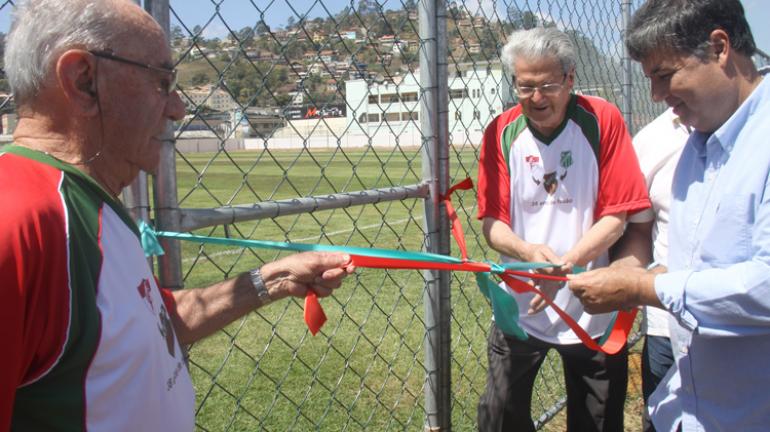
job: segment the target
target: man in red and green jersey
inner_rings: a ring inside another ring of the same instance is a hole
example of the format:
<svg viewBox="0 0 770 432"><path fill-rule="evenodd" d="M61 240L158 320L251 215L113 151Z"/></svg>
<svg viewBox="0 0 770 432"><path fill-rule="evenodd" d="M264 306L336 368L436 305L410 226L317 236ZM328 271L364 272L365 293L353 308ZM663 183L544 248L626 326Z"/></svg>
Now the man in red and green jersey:
<svg viewBox="0 0 770 432"><path fill-rule="evenodd" d="M310 288L320 296L328 296L352 269L345 254L308 253L289 256L208 288L167 291L159 289L144 256L136 226L116 196L143 170L153 172L158 162L161 138L169 120L180 120L185 108L176 90L170 50L159 24L130 0L29 0L19 5L5 49L5 68L21 118L14 134L14 144L0 152L0 296L0 338L7 348L0 360L0 430L93 431L191 431L194 427L194 394L181 346L205 337L256 308L286 296L302 297Z"/></svg>
<svg viewBox="0 0 770 432"><path fill-rule="evenodd" d="M601 98L576 95L571 92L575 77L575 51L567 35L553 28L537 28L514 32L503 50L503 60L513 71L519 104L494 119L485 131L479 170L478 192L479 218L483 220L483 230L489 245L500 253L503 261L547 262L558 266L557 273L569 272L576 266L592 268L607 265L607 250L623 232L626 215L650 207L646 187L625 124L617 108ZM559 352L563 360L567 397L567 421L569 431L622 431L627 369L627 351L611 356L589 350L543 300L530 294L516 294L503 285L520 305L519 323L529 336L525 341L502 333L493 323L489 338L489 366L486 390L479 403L478 420L481 431L535 430L530 415L530 402L534 380L547 352L552 348ZM600 338L612 321L610 314L590 315L583 310L581 302L559 283L543 282L539 287L595 338Z"/></svg>

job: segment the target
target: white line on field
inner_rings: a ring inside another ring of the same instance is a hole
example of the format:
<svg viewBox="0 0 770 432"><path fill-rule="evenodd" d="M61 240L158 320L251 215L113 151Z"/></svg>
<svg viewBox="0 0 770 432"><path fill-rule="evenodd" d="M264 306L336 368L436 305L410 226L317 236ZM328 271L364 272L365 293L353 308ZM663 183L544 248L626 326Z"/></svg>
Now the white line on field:
<svg viewBox="0 0 770 432"><path fill-rule="evenodd" d="M211 258L220 256L240 254L245 248L241 247L240 248L230 249L209 254L206 255ZM413 218L406 218L390 222L389 225L403 224L413 219L416 220L421 220L423 216L418 216ZM351 233L354 229L347 229L345 230L340 230L331 232L326 234L326 237L329 237L338 235ZM314 236L291 240L289 242L301 242L318 239L318 236ZM373 224L359 227L359 230L365 230L380 227L384 224L380 223L381 224ZM197 257L189 257L182 260L183 263L188 263L201 258Z"/></svg>

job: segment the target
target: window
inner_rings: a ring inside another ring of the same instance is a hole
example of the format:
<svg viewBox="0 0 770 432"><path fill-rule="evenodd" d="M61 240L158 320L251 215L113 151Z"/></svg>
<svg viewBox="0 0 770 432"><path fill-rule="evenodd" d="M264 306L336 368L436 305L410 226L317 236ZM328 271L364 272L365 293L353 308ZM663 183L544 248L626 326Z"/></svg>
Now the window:
<svg viewBox="0 0 770 432"><path fill-rule="evenodd" d="M368 100L369 104L377 104L379 103L379 99L378 95L369 95Z"/></svg>
<svg viewBox="0 0 770 432"><path fill-rule="evenodd" d="M410 92L408 93L402 93L401 96L401 101L408 102L416 101L418 100L418 96L417 92Z"/></svg>
<svg viewBox="0 0 770 432"><path fill-rule="evenodd" d="M496 90L494 87L490 89L490 93L491 95L495 95L496 94Z"/></svg>
<svg viewBox="0 0 770 432"><path fill-rule="evenodd" d="M462 119L462 112L460 111L455 111L455 120L461 121Z"/></svg>
<svg viewBox="0 0 770 432"><path fill-rule="evenodd" d="M399 101L399 99L398 94L382 94L381 97L381 103L395 103Z"/></svg>
<svg viewBox="0 0 770 432"><path fill-rule="evenodd" d="M468 93L467 89L450 89L449 91L449 95L450 99L466 98L468 97Z"/></svg>
<svg viewBox="0 0 770 432"><path fill-rule="evenodd" d="M365 112L358 117L358 122L361 123L366 123L367 121L367 115Z"/></svg>
<svg viewBox="0 0 770 432"><path fill-rule="evenodd" d="M474 110L474 115L473 113L474 119L480 119L480 114L479 110Z"/></svg>
<svg viewBox="0 0 770 432"><path fill-rule="evenodd" d="M380 115L377 113L373 113L375 114L368 114L368 122L375 122L375 123L380 121Z"/></svg>
<svg viewBox="0 0 770 432"><path fill-rule="evenodd" d="M400 113L396 112L392 113L390 112L384 114L384 119L389 122L393 122L400 121Z"/></svg>
<svg viewBox="0 0 770 432"><path fill-rule="evenodd" d="M419 113L417 112L406 112L402 113L402 119L405 121L411 121L409 120L418 121L419 119Z"/></svg>

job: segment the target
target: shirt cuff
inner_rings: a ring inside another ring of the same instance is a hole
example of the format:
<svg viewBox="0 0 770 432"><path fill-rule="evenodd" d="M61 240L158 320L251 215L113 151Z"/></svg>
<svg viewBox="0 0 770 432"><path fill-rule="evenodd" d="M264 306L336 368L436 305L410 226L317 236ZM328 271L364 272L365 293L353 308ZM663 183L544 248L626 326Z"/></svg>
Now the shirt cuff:
<svg viewBox="0 0 770 432"><path fill-rule="evenodd" d="M654 282L654 286L657 296L663 305L677 320L686 329L693 331L697 328L698 324L696 318L685 308L685 288L688 281L693 272L691 271L676 271L678 272L663 273L656 276Z"/></svg>

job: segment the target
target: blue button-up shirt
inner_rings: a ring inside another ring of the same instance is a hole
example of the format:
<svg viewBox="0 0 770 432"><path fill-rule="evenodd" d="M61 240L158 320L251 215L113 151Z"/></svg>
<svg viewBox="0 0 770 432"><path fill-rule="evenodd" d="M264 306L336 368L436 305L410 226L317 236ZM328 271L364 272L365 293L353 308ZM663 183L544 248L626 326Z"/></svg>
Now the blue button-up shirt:
<svg viewBox="0 0 770 432"><path fill-rule="evenodd" d="M650 400L651 415L658 431L674 431L681 420L683 431L770 431L770 188L770 79L765 78L729 119L714 134L693 133L682 154L674 177L669 239L668 273L655 277L655 290L662 303L682 327L672 333L677 368L673 368Z"/></svg>

